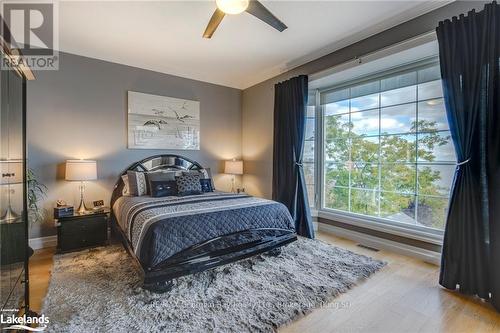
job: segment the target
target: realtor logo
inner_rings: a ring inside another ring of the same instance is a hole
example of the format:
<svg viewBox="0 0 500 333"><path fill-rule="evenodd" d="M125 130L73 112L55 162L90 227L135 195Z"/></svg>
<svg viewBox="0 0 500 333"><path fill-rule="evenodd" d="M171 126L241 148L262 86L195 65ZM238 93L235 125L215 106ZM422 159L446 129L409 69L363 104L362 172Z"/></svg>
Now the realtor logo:
<svg viewBox="0 0 500 333"><path fill-rule="evenodd" d="M54 70L58 69L58 9L57 2L53 1L38 1L2 1L1 12L1 35L5 44L16 54L20 54L24 57L17 57L9 59L12 62L20 61L34 70Z"/></svg>
<svg viewBox="0 0 500 333"><path fill-rule="evenodd" d="M1 331L15 331L17 332L22 331L39 332L43 332L47 327L50 321L48 317L42 314L41 316L36 315L28 316L25 314L22 316L18 316L14 314L6 315L8 314L0 313L0 327L3 327ZM3 309L2 312L13 312L12 309Z"/></svg>

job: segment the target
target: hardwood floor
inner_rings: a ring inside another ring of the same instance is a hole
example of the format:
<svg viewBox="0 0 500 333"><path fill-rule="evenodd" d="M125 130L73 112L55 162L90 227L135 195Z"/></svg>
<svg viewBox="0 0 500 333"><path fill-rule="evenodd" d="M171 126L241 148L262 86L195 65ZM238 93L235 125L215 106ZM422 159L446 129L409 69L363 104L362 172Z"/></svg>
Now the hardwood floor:
<svg viewBox="0 0 500 333"><path fill-rule="evenodd" d="M376 252L356 246L354 242L325 233L319 233L318 238L334 245L389 262L387 266L367 280L333 300L328 306L316 310L286 327L281 328L280 332L416 332L500 332L500 315L489 304L475 298L448 291L437 285L439 270L437 266L425 263L419 260L396 254L383 250ZM54 249L37 250L30 263L31 308L40 312L42 301L48 287Z"/></svg>
<svg viewBox="0 0 500 333"><path fill-rule="evenodd" d="M55 252L55 248L45 248L47 249L36 250L34 255L30 259L29 265L30 281L30 305L31 309L39 313L42 307L42 301L46 294L48 288L53 262L53 256Z"/></svg>

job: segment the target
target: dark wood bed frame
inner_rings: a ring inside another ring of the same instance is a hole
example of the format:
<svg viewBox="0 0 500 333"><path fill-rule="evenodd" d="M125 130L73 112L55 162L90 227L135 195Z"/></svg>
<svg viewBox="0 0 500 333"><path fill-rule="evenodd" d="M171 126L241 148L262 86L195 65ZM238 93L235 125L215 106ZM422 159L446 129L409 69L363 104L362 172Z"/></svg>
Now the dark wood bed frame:
<svg viewBox="0 0 500 333"><path fill-rule="evenodd" d="M144 267L135 254L124 232L118 224L112 208L117 199L122 196L124 183L121 177L130 170L144 172L160 170L199 170L203 169L199 163L178 155L168 154L152 156L132 164L121 174L115 186L111 199L111 223L113 234L117 235L141 272L143 283L143 288L155 292L165 292L171 289L173 285L172 280L179 277L199 272L215 267L223 265L266 252L270 255L277 255L280 251L280 247L297 240L296 233L289 230L281 229L265 228L252 229L225 235L192 246L170 257L153 268Z"/></svg>

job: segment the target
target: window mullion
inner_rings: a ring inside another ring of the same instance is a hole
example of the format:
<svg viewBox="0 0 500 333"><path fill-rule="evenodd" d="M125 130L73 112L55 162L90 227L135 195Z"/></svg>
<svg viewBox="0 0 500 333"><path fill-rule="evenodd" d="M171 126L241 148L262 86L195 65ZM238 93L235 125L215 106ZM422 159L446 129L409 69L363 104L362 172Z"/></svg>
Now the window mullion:
<svg viewBox="0 0 500 333"><path fill-rule="evenodd" d="M348 208L351 213L352 209L351 204L352 194L352 178L351 180L352 174L352 134L351 136L352 130L352 119L351 115L352 115L351 105L352 101L351 96L351 88L349 88L349 115L348 122L349 126L348 139L349 154L347 155L349 156L348 161Z"/></svg>
<svg viewBox="0 0 500 333"><path fill-rule="evenodd" d="M381 217L381 171L382 173L381 166L381 116L382 118L381 111L381 103L382 105L381 97L381 93L380 91L378 96L379 102L379 126L378 147L378 160L377 158L378 164L378 210L377 215ZM381 90L381 81L379 81L379 90Z"/></svg>
<svg viewBox="0 0 500 333"><path fill-rule="evenodd" d="M415 181L414 196L415 203L414 214L414 218L417 223L419 222L418 216L419 204L419 195L418 186L419 182L418 179L419 175L418 170L418 160L419 138L419 104L418 83L415 87L416 91L416 113L415 118L416 116L415 137Z"/></svg>

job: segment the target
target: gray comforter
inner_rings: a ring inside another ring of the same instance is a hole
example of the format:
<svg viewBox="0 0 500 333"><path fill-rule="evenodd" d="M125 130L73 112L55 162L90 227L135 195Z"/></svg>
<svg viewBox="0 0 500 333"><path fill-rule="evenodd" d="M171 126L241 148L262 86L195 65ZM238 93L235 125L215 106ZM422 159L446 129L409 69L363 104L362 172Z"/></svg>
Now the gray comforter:
<svg viewBox="0 0 500 333"><path fill-rule="evenodd" d="M126 235L136 255L139 259L144 268L152 268L173 255L196 244L221 236L241 231L258 228L276 228L290 230L294 230L293 220L285 206L276 202L246 195L217 192L181 197L171 197L153 198L148 196L136 197L125 196L118 199L114 205L113 210L118 223Z"/></svg>

